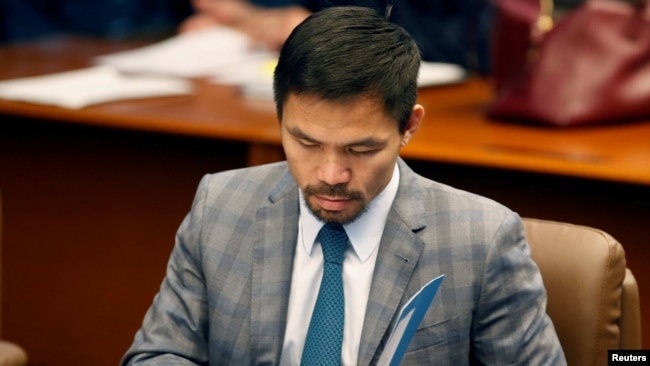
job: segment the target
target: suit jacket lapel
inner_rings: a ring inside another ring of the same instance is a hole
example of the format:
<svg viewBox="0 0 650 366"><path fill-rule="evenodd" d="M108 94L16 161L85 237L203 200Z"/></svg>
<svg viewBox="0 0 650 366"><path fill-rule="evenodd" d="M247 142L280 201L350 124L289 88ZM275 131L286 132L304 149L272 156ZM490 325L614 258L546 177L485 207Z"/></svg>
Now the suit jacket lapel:
<svg viewBox="0 0 650 366"><path fill-rule="evenodd" d="M418 260L425 245L415 233L425 227L424 219L423 193L416 184L416 175L400 159L399 163L400 175L400 187L388 217L380 245L367 307L359 352L358 365L367 365L376 363L379 353L386 341L398 312L401 302Z"/></svg>
<svg viewBox="0 0 650 366"><path fill-rule="evenodd" d="M294 254L298 231L298 224L299 206L297 186L288 171L281 179L269 196L269 201L259 209L256 216L255 233L256 242L253 252L253 270L251 290L251 354L255 364L278 364L282 350L283 341L285 330Z"/></svg>

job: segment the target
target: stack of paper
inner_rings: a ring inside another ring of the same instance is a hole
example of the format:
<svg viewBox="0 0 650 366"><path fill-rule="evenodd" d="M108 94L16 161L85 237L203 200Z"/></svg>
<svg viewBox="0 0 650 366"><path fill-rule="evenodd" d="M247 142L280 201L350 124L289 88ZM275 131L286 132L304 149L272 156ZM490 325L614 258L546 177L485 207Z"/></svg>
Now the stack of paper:
<svg viewBox="0 0 650 366"><path fill-rule="evenodd" d="M179 35L153 45L134 50L98 57L97 62L110 65L122 71L133 73L149 73L187 77L207 77L215 83L233 85L240 87L244 96L267 98L272 97L272 75L279 53L259 48L244 33L222 26Z"/></svg>
<svg viewBox="0 0 650 366"><path fill-rule="evenodd" d="M183 94L188 94L192 92L191 84L187 80L162 76L127 76L109 66L97 66L79 70L33 77L9 80L0 82L0 98L5 99L52 105L75 109L94 104L123 99L141 98Z"/></svg>
<svg viewBox="0 0 650 366"><path fill-rule="evenodd" d="M468 76L465 69L457 65L453 64L433 62L422 62L420 68L417 82L419 87L423 87L441 85L461 82Z"/></svg>
<svg viewBox="0 0 650 366"><path fill-rule="evenodd" d="M271 98L273 93L272 86L273 70L278 57L278 53L257 48L246 35L230 28L218 26L210 29L179 35L162 42L135 50L99 57L98 62L111 65L125 72L141 72L188 77L208 77L215 83L236 85L240 87L244 96L252 97ZM422 62L417 84L422 87L460 82L466 78L466 71L460 66L444 63Z"/></svg>
<svg viewBox="0 0 650 366"><path fill-rule="evenodd" d="M241 32L225 27L218 27L179 35L157 43L137 49L101 56L94 60L101 66L57 74L0 82L0 98L55 105L70 108L79 108L92 104L130 98L138 98L191 93L190 83L180 78L208 77L216 83L238 85L244 96L268 99L272 98L272 75L279 54L255 47L252 41ZM421 87L459 82L465 79L466 71L457 65L423 62L417 84Z"/></svg>
<svg viewBox="0 0 650 366"><path fill-rule="evenodd" d="M277 58L277 54L253 49L248 37L237 31L223 27L216 28L179 35L158 43L132 50L98 57L94 60L100 66L48 75L4 81L0 81L0 99L15 100L43 104L55 105L67 108L80 108L94 104L125 99L153 97L192 93L192 84L187 78L203 76L230 78L230 70L238 65L262 64ZM227 80L232 83L239 83L241 78ZM253 80L255 76L247 75L248 80Z"/></svg>
<svg viewBox="0 0 650 366"><path fill-rule="evenodd" d="M122 71L132 73L148 73L188 77L225 76L230 73L231 68L247 63L253 60L277 58L277 53L256 48L248 37L241 32L222 26L218 26L208 29L181 34L160 42L134 50L126 51L98 57L96 61L101 64L108 64Z"/></svg>

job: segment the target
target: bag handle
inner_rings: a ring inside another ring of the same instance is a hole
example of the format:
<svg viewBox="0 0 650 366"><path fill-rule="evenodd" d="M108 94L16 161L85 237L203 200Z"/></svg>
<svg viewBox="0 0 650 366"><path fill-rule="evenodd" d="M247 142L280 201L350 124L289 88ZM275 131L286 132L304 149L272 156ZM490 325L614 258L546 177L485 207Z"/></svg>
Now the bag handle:
<svg viewBox="0 0 650 366"><path fill-rule="evenodd" d="M540 10L538 17L530 26L530 43L528 52L528 58L535 58L537 54L537 49L545 35L548 32L553 28L554 22L553 18L554 6L553 0L539 0Z"/></svg>
<svg viewBox="0 0 650 366"><path fill-rule="evenodd" d="M554 0L540 0L540 13L536 22L535 25L538 31L542 34L547 32L552 29L553 25Z"/></svg>
<svg viewBox="0 0 650 366"><path fill-rule="evenodd" d="M534 39L541 39L542 36L553 28L554 22L553 16L554 12L554 0L540 0L540 12L532 30ZM650 0L615 0L627 3L640 9L647 7L650 7Z"/></svg>

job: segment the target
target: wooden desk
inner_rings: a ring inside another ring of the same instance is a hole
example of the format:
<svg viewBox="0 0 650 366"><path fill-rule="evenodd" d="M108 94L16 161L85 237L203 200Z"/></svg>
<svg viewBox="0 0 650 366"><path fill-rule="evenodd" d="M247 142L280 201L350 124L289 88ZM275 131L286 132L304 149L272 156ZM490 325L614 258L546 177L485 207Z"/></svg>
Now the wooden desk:
<svg viewBox="0 0 650 366"><path fill-rule="evenodd" d="M402 156L408 158L569 176L650 185L650 122L574 129L559 129L494 122L484 119L484 109L491 96L489 82L477 78L462 84L421 90L419 102L425 106L426 114L424 123L410 145L403 150ZM250 145L251 152L248 162L252 165L275 160L279 157L279 132L272 101L243 100L235 88L196 81L196 95L104 104L79 110L73 110L4 101L0 101L0 113L118 128L242 141ZM125 45L78 40L73 41L63 39L35 45L10 47L0 51L0 80L87 66L92 56L113 51ZM275 150L270 158L267 153Z"/></svg>
<svg viewBox="0 0 650 366"><path fill-rule="evenodd" d="M201 174L282 159L279 132L272 101L242 100L234 87L214 85L197 79L195 95L110 103L74 110L0 100L0 178L5 214L3 310L3 336L26 347L35 365L115 365L131 341L159 285L173 241L174 232L188 208ZM645 347L650 349L650 305L645 294L650 293L649 270L645 268L650 252L650 122L563 130L486 121L482 114L491 94L488 82L474 78L466 83L422 90L419 98L427 112L424 124L402 156L422 175L497 199L525 216L567 221L604 228L620 240L628 253L628 264L640 281L644 311ZM36 44L0 48L0 79L41 74L88 66L92 56L138 45L79 40L56 39Z"/></svg>

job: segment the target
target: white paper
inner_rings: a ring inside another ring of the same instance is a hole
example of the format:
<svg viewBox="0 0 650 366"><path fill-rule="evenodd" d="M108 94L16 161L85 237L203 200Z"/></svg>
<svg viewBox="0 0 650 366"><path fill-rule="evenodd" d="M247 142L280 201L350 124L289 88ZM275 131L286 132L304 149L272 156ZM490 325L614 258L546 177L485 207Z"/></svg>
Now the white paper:
<svg viewBox="0 0 650 366"><path fill-rule="evenodd" d="M233 66L229 68L227 73L213 77L211 82L223 84L235 85L239 87L242 95L247 98L264 99L272 100L273 94L273 74L277 61L277 57L271 57L268 56L264 57L252 58L245 62Z"/></svg>
<svg viewBox="0 0 650 366"><path fill-rule="evenodd" d="M238 64L229 68L227 74L215 76L212 80L216 83L221 83L237 85L240 87L243 96L256 98L269 99L273 98L273 70L268 68L268 64L273 64L278 60L262 57ZM418 87L427 87L462 82L466 77L466 70L457 65L444 63L422 62L417 81Z"/></svg>
<svg viewBox="0 0 650 366"><path fill-rule="evenodd" d="M108 66L96 66L78 70L32 77L0 81L0 99L12 100L60 106L66 108L76 109L94 104L125 99L153 97L184 94L192 93L192 86L187 80L157 76L147 76L125 75Z"/></svg>
<svg viewBox="0 0 650 366"><path fill-rule="evenodd" d="M422 62L420 68L417 82L419 87L423 87L441 85L460 82L466 79L466 70L460 66L453 64L434 62Z"/></svg>
<svg viewBox="0 0 650 366"><path fill-rule="evenodd" d="M163 41L136 49L97 57L96 61L101 64L108 64L122 71L132 73L147 73L160 74L184 77L197 77L227 75L229 69L252 59L267 57L277 57L276 53L255 48L249 37L239 31L226 27L221 26L180 34Z"/></svg>
<svg viewBox="0 0 650 366"><path fill-rule="evenodd" d="M273 96L272 83L273 68L269 69L268 65L277 62L278 53L255 48L249 37L238 31L221 26L178 35L161 42L134 50L98 57L97 62L111 65L125 72L152 73L185 77L210 77L214 83L238 85L245 97L259 97L269 99ZM458 65L433 62L422 62L417 82L419 87L423 87L460 82L466 78L466 71Z"/></svg>

